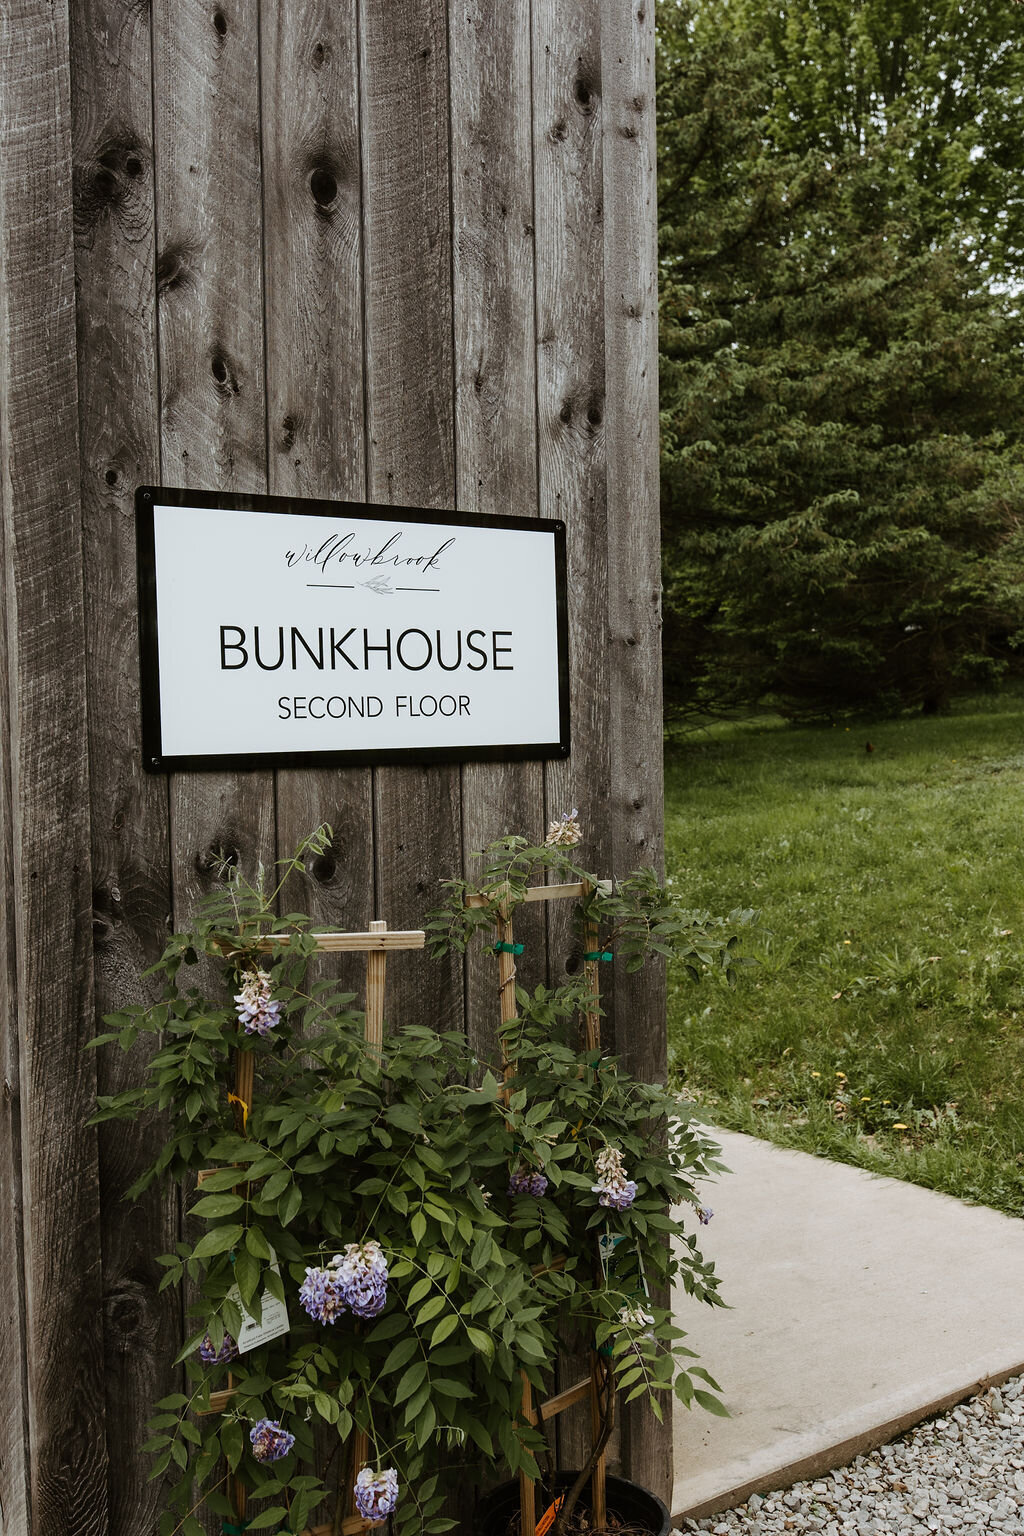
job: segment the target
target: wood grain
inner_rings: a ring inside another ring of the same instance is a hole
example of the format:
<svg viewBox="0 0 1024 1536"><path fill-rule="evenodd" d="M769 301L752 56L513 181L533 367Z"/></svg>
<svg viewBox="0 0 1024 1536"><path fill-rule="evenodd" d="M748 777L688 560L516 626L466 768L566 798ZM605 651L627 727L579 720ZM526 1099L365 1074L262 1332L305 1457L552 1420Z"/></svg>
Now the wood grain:
<svg viewBox="0 0 1024 1536"><path fill-rule="evenodd" d="M534 227L531 144L530 11L528 0L513 0L499 7L474 0L452 8L450 46L457 501L461 509L484 514L537 515ZM471 854L506 833L538 840L543 836L543 772L541 764L464 764L461 777L462 827L469 879L474 875ZM495 960L477 947L467 956L466 1013L470 1041L481 1056L495 1054ZM546 929L539 913L517 916L517 937L526 948L517 966L521 983L533 986L547 978ZM529 594L523 594L522 622L529 618Z"/></svg>
<svg viewBox="0 0 1024 1536"><path fill-rule="evenodd" d="M580 861L601 876L611 872L610 777L606 616L607 548L604 418L605 400L601 11L584 0L553 0L533 12L533 140L537 251L537 369L539 490L541 515L563 519L567 525L572 743L570 759L545 765L546 813L552 818L578 806L585 839L579 851ZM561 903L548 905L549 968L553 985L581 972L583 948ZM559 1464L568 1469L581 1467L591 1445L589 1413L574 1409L558 1422ZM560 1360L559 1382L574 1380L589 1369L588 1341L580 1339L578 1348Z"/></svg>
<svg viewBox="0 0 1024 1536"><path fill-rule="evenodd" d="M209 6L199 0L154 0L153 19L162 484L263 493L267 488L265 398L259 73L260 39L257 0L234 0L230 6ZM253 880L259 861L271 867L276 856L274 783L272 773L177 773L170 780L170 841L174 924L181 927L215 883L225 857ZM193 985L217 985L208 965L199 966ZM239 720L240 733L253 726Z"/></svg>
<svg viewBox="0 0 1024 1536"><path fill-rule="evenodd" d="M548 763L545 773L547 814L554 817L578 805L584 833L581 861L602 876L611 868L610 759L608 740L608 667L606 625L607 545L605 462L604 250L601 111L600 12L582 0L559 0L535 9L533 21L534 166L537 237L537 319L538 465L541 514L566 521L569 588L572 752L568 761ZM548 924L553 980L578 972L582 954L563 917L551 911Z"/></svg>
<svg viewBox="0 0 1024 1536"><path fill-rule="evenodd" d="M155 984L139 979L163 949L170 910L166 780L146 776L141 767L133 487L159 479L159 429L156 353L154 197L150 31L147 14L103 0L74 0L72 11L73 106L82 509L84 538L93 884L96 1016L152 997ZM108 1482L110 1532L125 1536L157 1520L162 1486L149 1480L147 1459L140 1452L153 1402L172 1389L175 1375L169 1364L180 1345L180 1320L173 1292L156 1293L161 1271L154 1257L172 1247L177 1235L177 1202L153 1188L126 1217L122 1195L160 1151L162 1131L123 1123L100 1130L105 1401L109 1435L120 1451ZM98 1088L110 1095L139 1082L144 1066L138 1055L105 1050L97 1056Z"/></svg>
<svg viewBox="0 0 1024 1536"><path fill-rule="evenodd" d="M153 12L158 255L162 481L175 485L262 492L267 488L264 389L262 218L258 81L259 33L256 0L212 10L199 0L158 0ZM176 774L171 781L171 843L175 922L182 922L213 883L220 854L240 863L250 879L260 858L270 865L275 857L274 794L271 774Z"/></svg>
<svg viewBox="0 0 1024 1536"><path fill-rule="evenodd" d="M99 1191L95 1137L83 1124L94 1102L96 1075L82 1048L93 1032L87 746L71 174L72 170L68 7L34 0L11 0L0 16L0 162L5 180L0 205L0 502L4 630L3 865L11 883L4 947L5 1086L2 1149L11 1159L4 1173L2 1279L4 1362L12 1364L10 1422L0 1430L5 1527L51 1535L105 1532L107 1461L103 1393ZM23 1365L9 1333L12 1325L24 1329Z"/></svg>
<svg viewBox="0 0 1024 1536"><path fill-rule="evenodd" d="M605 424L609 507L616 509L608 521L608 602L613 859L616 870L663 865L663 784L661 738L661 656L657 382L657 243L655 145L654 7L646 0L602 0L602 54L604 79L605 329L609 389ZM616 964L616 1049L641 1079L664 1082L666 1066L664 965L654 961L632 977ZM631 1477L668 1501L672 1486L671 1401L665 1425L658 1425L640 1401L620 1407L621 1457Z"/></svg>
<svg viewBox="0 0 1024 1536"><path fill-rule="evenodd" d="M263 5L261 29L261 81L266 260L269 489L275 494L362 501L365 497L361 180L356 0L299 0L295 5ZM277 828L280 853L287 856L315 826L327 821L334 831L330 850L306 860L304 873L290 881L282 896L282 910L307 910L319 921L342 927L363 927L374 915L371 771L309 770L279 772L277 779ZM333 968L348 989L362 989L360 968L344 964Z"/></svg>
<svg viewBox="0 0 1024 1536"><path fill-rule="evenodd" d="M455 500L447 23L445 0L408 0L400 6L362 0L360 10L368 490L371 502L450 508ZM438 896L437 880L462 868L460 781L458 766L382 768L374 771L374 824L377 912L392 927L415 927ZM399 962L389 983L389 1021L425 1023L439 1029L463 1027L462 967L451 958L414 974Z"/></svg>

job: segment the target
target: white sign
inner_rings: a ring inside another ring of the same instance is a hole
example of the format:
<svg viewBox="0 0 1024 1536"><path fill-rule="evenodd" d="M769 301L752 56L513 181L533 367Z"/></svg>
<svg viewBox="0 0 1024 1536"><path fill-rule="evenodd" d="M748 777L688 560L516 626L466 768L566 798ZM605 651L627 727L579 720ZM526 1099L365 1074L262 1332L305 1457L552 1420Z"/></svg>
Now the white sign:
<svg viewBox="0 0 1024 1536"><path fill-rule="evenodd" d="M154 772L178 768L290 766L313 761L548 757L568 754L568 684L563 523L526 519L143 488L137 493L145 764Z"/></svg>

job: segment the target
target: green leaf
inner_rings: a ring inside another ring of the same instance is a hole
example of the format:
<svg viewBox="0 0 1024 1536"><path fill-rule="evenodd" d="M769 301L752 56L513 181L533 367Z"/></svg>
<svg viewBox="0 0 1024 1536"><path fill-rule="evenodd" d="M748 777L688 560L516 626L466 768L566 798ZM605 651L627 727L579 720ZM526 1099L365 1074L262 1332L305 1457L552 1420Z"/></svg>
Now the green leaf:
<svg viewBox="0 0 1024 1536"><path fill-rule="evenodd" d="M236 1211L245 1203L243 1197L228 1193L214 1193L203 1197L191 1209L190 1214L207 1219L212 1219L232 1214Z"/></svg>
<svg viewBox="0 0 1024 1536"><path fill-rule="evenodd" d="M288 1517L288 1510L283 1506L271 1506L249 1521L246 1529L250 1531L264 1529L278 1525Z"/></svg>
<svg viewBox="0 0 1024 1536"><path fill-rule="evenodd" d="M410 1229L414 1244L418 1247L422 1245L427 1229L427 1222L422 1210L417 1210L411 1218Z"/></svg>
<svg viewBox="0 0 1024 1536"><path fill-rule="evenodd" d="M207 1232L200 1240L192 1252L192 1259L203 1259L224 1253L238 1246L243 1234L243 1227L239 1225L230 1225L215 1228Z"/></svg>
<svg viewBox="0 0 1024 1536"><path fill-rule="evenodd" d="M431 1336L430 1345L431 1351L437 1347L454 1332L458 1324L458 1316L451 1314L441 1320Z"/></svg>

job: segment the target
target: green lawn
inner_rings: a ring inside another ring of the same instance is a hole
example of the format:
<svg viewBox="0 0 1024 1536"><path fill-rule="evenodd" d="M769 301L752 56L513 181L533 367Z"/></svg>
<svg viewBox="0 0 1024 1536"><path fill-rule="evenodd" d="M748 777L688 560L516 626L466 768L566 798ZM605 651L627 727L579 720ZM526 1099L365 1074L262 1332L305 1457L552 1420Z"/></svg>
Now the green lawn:
<svg viewBox="0 0 1024 1536"><path fill-rule="evenodd" d="M721 913L742 905L758 907L762 926L743 946L759 962L734 987L670 976L668 1049L677 1080L713 1122L916 1182L1022 1216L1024 1200L1024 698L1005 696L962 705L948 716L836 728L790 728L772 719L677 737L666 746L667 868L683 903Z"/></svg>

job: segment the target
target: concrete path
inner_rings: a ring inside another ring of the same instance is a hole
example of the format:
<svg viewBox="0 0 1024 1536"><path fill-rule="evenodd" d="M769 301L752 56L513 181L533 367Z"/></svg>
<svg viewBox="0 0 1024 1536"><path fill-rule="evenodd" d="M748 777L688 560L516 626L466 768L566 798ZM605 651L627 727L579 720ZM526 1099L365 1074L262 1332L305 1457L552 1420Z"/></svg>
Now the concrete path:
<svg viewBox="0 0 1024 1536"><path fill-rule="evenodd" d="M675 1515L703 1516L742 1502L753 1492L770 1490L843 1464L986 1384L1024 1371L1024 1222L915 1187L734 1133L711 1130L732 1173L701 1191L716 1215L700 1236L703 1253L715 1260L730 1311L705 1308L680 1294L676 1313L702 1363L719 1382L732 1419L675 1408Z"/></svg>

